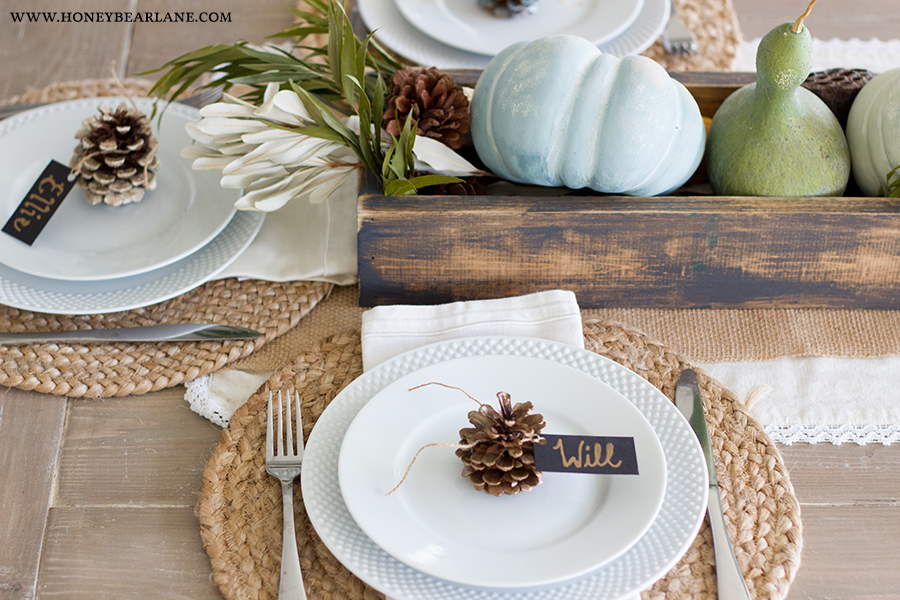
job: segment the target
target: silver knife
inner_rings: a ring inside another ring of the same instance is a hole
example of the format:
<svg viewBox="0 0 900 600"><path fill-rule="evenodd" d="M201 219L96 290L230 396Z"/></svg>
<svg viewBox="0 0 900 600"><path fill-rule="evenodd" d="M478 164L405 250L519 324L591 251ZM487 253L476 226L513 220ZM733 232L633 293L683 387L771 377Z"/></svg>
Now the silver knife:
<svg viewBox="0 0 900 600"><path fill-rule="evenodd" d="M251 329L228 325L206 324L169 324L134 327L43 332L0 332L0 345L34 344L64 342L169 342L225 340L251 340L260 337L261 333Z"/></svg>
<svg viewBox="0 0 900 600"><path fill-rule="evenodd" d="M735 555L725 523L708 430L696 374L693 370L688 368L682 371L677 384L675 398L676 407L687 419L699 440L706 460L710 486L709 492L708 511L713 538L715 552L718 596L719 600L750 600L750 595Z"/></svg>

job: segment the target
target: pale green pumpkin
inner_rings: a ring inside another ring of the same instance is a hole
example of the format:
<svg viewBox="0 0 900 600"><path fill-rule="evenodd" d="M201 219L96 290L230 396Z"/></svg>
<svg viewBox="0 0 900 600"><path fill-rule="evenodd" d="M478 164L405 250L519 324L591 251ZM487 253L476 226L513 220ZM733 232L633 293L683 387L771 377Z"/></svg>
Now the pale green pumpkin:
<svg viewBox="0 0 900 600"><path fill-rule="evenodd" d="M814 94L801 86L812 68L812 37L800 18L797 22L778 25L761 40L756 58L757 82L741 88L726 99L712 118L707 147L707 166L710 183L717 194L728 196L842 196L849 180L850 168L850 153L842 128L830 109Z"/></svg>
<svg viewBox="0 0 900 600"><path fill-rule="evenodd" d="M684 86L670 77L658 63L644 57L631 56L620 59L600 52L592 43L574 36L560 35L512 45L493 58L477 82L470 109L473 142L480 158L492 172L510 181L556 187L589 188L602 192L646 196L666 193L682 186L698 167L705 147L705 129L697 103Z"/></svg>
<svg viewBox="0 0 900 600"><path fill-rule="evenodd" d="M862 192L869 196L884 195L888 187L887 174L900 164L900 68L896 68L877 75L864 86L855 99L848 117L847 134L852 160L852 170L854 179Z"/></svg>

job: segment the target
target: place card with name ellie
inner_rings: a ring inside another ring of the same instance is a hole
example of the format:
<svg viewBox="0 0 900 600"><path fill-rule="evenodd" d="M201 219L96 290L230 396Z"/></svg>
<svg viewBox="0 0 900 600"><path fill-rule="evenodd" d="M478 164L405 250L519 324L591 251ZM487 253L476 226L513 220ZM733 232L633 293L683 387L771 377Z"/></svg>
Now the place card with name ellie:
<svg viewBox="0 0 900 600"><path fill-rule="evenodd" d="M28 245L32 245L40 233L47 224L73 186L75 182L68 179L70 168L52 159L32 186L24 198L3 227L2 231L18 239Z"/></svg>

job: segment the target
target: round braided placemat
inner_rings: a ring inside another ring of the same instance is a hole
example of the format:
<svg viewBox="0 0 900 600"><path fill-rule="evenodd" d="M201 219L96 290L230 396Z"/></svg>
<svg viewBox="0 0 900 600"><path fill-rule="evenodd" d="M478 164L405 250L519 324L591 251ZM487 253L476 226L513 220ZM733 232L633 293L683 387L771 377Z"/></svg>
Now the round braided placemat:
<svg viewBox="0 0 900 600"><path fill-rule="evenodd" d="M276 283L253 280L224 279L210 282L171 300L140 309L92 316L53 315L31 312L0 305L0 331L55 331L81 329L126 327L172 323L212 323L244 326L260 331L263 335L254 341L169 343L51 344L8 346L0 345L0 385L72 397L104 397L142 394L177 385L220 369L229 363L246 356L291 329L321 300L332 290L332 284L317 282Z"/></svg>
<svg viewBox="0 0 900 600"><path fill-rule="evenodd" d="M689 56L678 56L667 53L659 39L642 54L662 64L669 71L731 71L742 41L736 13L730 0L674 0L676 10L683 23L692 31L696 38L698 49L697 54Z"/></svg>
<svg viewBox="0 0 900 600"><path fill-rule="evenodd" d="M205 469L198 511L202 540L212 565L215 582L227 600L277 598L281 543L280 483L266 474L264 462L265 410L267 391L293 387L301 394L305 438L329 402L362 371L359 331L352 331L327 338L316 347L298 357L292 364L277 373L233 415ZM779 451L739 401L706 373L698 370L698 377L704 397L726 515L735 550L753 598L784 599L799 566L801 546L800 508ZM589 317L584 324L586 348L631 368L672 398L679 373L688 364L673 351L626 327ZM299 486L295 486L296 532L308 597L320 600L350 600L384 598L338 563L315 533L303 509ZM692 600L716 597L715 563L709 526L705 522L691 547L668 575L642 594L643 600Z"/></svg>
<svg viewBox="0 0 900 600"><path fill-rule="evenodd" d="M131 78L121 80L113 78L64 82L37 89L30 89L19 95L0 102L0 104L52 102L58 102L82 98L113 96L125 95L135 97L144 97L149 95L153 82L145 79Z"/></svg>

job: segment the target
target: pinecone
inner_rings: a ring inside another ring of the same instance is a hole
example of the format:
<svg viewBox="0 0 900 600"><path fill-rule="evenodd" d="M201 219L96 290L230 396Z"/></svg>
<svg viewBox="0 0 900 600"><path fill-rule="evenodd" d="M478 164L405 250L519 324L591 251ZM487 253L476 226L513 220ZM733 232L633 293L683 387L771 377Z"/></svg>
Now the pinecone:
<svg viewBox="0 0 900 600"><path fill-rule="evenodd" d="M398 137L409 115L417 121L417 134L436 139L453 149L457 149L468 143L470 120L468 99L460 86L456 84L452 77L432 67L419 70L406 67L397 71L392 78L390 92L387 99L383 120L385 130Z"/></svg>
<svg viewBox="0 0 900 600"><path fill-rule="evenodd" d="M537 10L537 4L538 0L478 0L478 5L491 13L496 17L503 18L509 18L526 14L534 14Z"/></svg>
<svg viewBox="0 0 900 600"><path fill-rule="evenodd" d="M836 116L841 125L845 130L850 109L856 96L865 84L876 75L866 69L853 69L835 68L811 73L802 85L820 97Z"/></svg>
<svg viewBox="0 0 900 600"><path fill-rule="evenodd" d="M469 478L477 490L482 490L495 496L526 491L542 482L541 472L535 470L533 443L546 443L539 434L545 425L542 414L529 414L533 407L531 402L512 404L510 394L500 391L497 396L500 402L500 412L486 404L468 414L469 421L476 427L460 429L461 447L455 451L465 464L461 475Z"/></svg>
<svg viewBox="0 0 900 600"><path fill-rule="evenodd" d="M157 155L158 143L152 133L149 118L137 109L131 109L123 103L114 110L104 105L99 106L99 114L85 119L75 137L80 140L70 161L71 177L79 176L78 185L85 189L87 200L92 204L104 203L115 206L141 201L146 189L156 189L155 176L159 166L159 160Z"/></svg>

